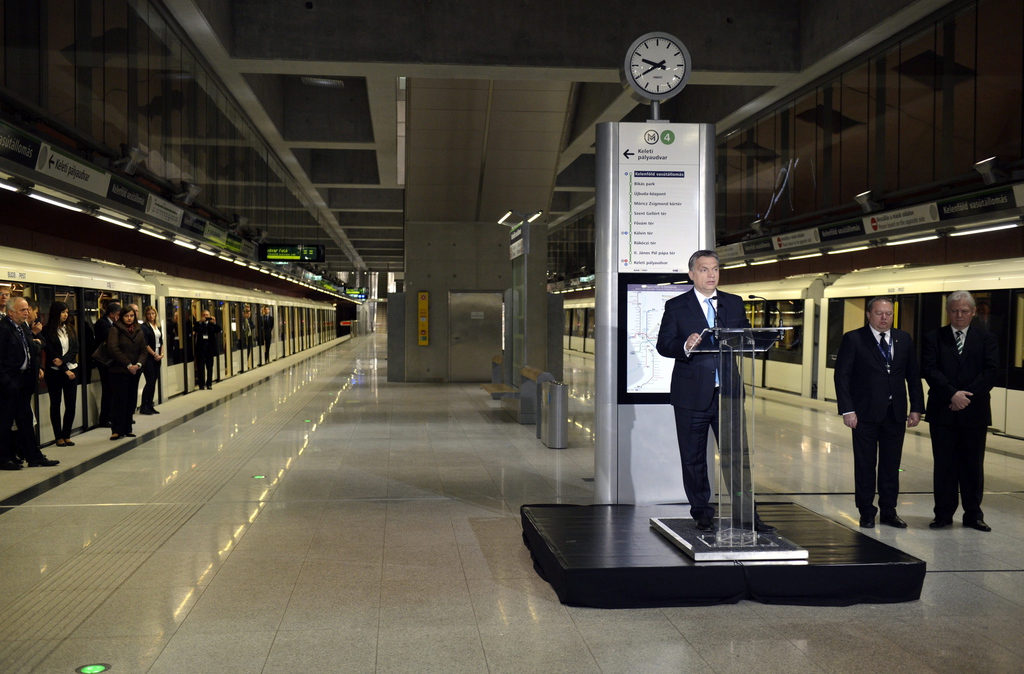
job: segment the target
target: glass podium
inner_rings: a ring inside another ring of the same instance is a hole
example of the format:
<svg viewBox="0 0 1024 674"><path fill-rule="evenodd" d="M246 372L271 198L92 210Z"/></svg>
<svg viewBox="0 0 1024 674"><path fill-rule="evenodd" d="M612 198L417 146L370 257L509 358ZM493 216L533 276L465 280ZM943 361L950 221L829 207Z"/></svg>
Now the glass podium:
<svg viewBox="0 0 1024 674"><path fill-rule="evenodd" d="M806 563L808 552L775 533L756 532L755 497L751 440L756 437L756 414L754 404L757 386L754 377L756 359L784 337L789 327L754 328L719 328L707 329L700 345L692 352L716 358L719 385L718 456L717 504L714 531L697 531L691 518L651 518L651 525L697 561L713 561L762 560L774 562ZM750 390L750 408L746 406L748 385Z"/></svg>

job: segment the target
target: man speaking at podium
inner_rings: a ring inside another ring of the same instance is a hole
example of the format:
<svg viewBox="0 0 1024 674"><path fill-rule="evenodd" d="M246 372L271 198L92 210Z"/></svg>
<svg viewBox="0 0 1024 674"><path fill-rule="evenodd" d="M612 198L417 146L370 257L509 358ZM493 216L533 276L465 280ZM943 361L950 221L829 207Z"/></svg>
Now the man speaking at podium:
<svg viewBox="0 0 1024 674"><path fill-rule="evenodd" d="M708 328L750 328L741 297L717 290L720 259L714 250L698 250L689 258L689 276L693 283L693 289L667 301L657 341L657 350L662 356L675 359L670 388L670 401L673 406L682 465L683 484L690 506L690 512L699 531L712 531L715 509L710 503L711 491L707 461L708 429L712 429L718 441L719 394L720 390L718 352L693 352L703 340L711 339L710 334L703 332ZM755 515L755 527L758 532L766 533L776 530ZM743 447L744 458L748 456L747 446Z"/></svg>

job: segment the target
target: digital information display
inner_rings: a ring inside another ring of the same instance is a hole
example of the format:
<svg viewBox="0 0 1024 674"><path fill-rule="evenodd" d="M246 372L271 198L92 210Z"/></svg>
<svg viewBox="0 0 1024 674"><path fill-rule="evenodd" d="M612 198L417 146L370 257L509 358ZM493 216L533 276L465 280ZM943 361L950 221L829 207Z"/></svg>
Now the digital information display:
<svg viewBox="0 0 1024 674"><path fill-rule="evenodd" d="M259 261L274 262L325 262L325 246L321 244L310 245L296 244L259 244Z"/></svg>
<svg viewBox="0 0 1024 674"><path fill-rule="evenodd" d="M687 275L619 274L620 349L624 350L624 357L619 359L619 403L668 403L672 371L675 359L662 357L657 351L656 346L665 304L670 299L690 290L692 286Z"/></svg>

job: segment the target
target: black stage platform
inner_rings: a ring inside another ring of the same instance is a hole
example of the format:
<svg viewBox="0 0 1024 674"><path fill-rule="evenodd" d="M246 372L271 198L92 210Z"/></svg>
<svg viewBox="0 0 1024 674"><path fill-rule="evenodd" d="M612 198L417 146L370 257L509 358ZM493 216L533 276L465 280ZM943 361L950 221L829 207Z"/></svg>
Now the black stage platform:
<svg viewBox="0 0 1024 674"><path fill-rule="evenodd" d="M733 603L746 599L774 604L845 606L860 603L889 603L919 600L926 570L925 562L793 503L758 503L760 517L778 527L778 534L810 551L806 564L725 562L697 564L649 525L650 517L690 517L687 505L632 506L628 505L526 505L521 508L524 539L539 574L550 583L563 604L603 608L635 608Z"/></svg>

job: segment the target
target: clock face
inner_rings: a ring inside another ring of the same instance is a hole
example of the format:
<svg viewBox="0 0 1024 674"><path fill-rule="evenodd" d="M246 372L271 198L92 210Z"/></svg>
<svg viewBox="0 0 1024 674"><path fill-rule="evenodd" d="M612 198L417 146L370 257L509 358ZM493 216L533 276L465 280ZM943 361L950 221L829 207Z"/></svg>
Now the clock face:
<svg viewBox="0 0 1024 674"><path fill-rule="evenodd" d="M679 40L665 33L650 33L643 36L635 42L626 57L625 68L627 79L633 88L643 97L655 100L663 100L676 94L688 81L690 73L690 64L689 53Z"/></svg>

